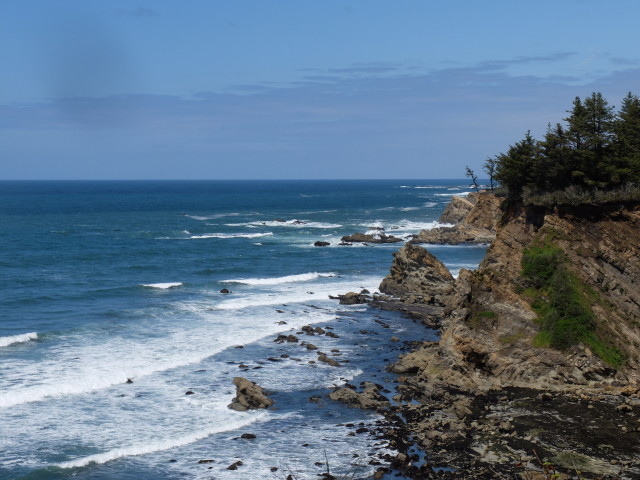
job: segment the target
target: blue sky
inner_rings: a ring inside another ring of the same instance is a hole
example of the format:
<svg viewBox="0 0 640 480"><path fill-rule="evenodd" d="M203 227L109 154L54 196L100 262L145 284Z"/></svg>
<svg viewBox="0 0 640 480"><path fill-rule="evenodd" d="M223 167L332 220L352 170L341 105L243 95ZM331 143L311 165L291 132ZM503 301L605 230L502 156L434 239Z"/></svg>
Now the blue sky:
<svg viewBox="0 0 640 480"><path fill-rule="evenodd" d="M543 134L548 123L562 121L573 98L599 91L615 106L629 90L640 95L640 54L637 50L640 3L635 0L535 0L392 0L237 0L128 2L88 0L67 1L3 0L0 6L0 179L410 178L461 178L466 164L480 173L483 160L504 150L530 130L535 137Z"/></svg>

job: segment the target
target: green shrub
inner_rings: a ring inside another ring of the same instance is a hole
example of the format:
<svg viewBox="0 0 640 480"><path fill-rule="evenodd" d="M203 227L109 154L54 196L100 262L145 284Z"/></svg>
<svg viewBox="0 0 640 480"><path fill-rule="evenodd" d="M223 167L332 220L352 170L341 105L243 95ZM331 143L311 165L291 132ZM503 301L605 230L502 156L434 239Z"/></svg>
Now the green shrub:
<svg viewBox="0 0 640 480"><path fill-rule="evenodd" d="M589 346L596 355L611 365L618 366L624 361L624 354L619 350L608 345L599 339L596 333L596 318L591 309L592 302L597 298L597 294L581 282L566 266L566 258L560 248L552 243L553 236L546 235L543 241L535 244L524 252L522 262L522 276L528 287L526 291L533 307L539 315L538 320L541 330L534 340L534 346L544 347L548 346L562 350L566 349L581 342Z"/></svg>

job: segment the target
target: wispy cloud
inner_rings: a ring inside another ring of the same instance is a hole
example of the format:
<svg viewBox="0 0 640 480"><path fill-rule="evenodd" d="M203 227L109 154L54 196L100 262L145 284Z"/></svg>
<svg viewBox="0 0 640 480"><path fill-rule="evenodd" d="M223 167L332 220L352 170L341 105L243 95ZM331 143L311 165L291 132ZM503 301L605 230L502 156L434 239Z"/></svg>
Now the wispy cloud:
<svg viewBox="0 0 640 480"><path fill-rule="evenodd" d="M351 68L311 72L297 83L245 85L228 92L202 92L192 96L127 95L98 98L66 98L44 103L0 106L0 128L6 132L4 145L17 161L15 169L38 169L38 162L50 158L49 152L79 162L67 171L82 170L82 160L89 157L113 170L112 177L126 178L143 159L166 160L166 176L175 178L214 177L272 176L368 177L448 177L460 175L467 164L477 169L484 158L502 151L531 128L535 136L543 133L548 122L561 121L574 96L600 91L614 104L638 83L640 68L617 71L576 86L573 76L538 76L509 74L508 69L484 63L473 66L444 68L429 72L414 72L410 74L395 65L355 65ZM559 61L565 54L515 59L511 62Z"/></svg>
<svg viewBox="0 0 640 480"><path fill-rule="evenodd" d="M150 8L138 6L134 8L128 9L120 8L114 9L113 13L118 16L135 17L151 18L159 16L159 12L157 10Z"/></svg>

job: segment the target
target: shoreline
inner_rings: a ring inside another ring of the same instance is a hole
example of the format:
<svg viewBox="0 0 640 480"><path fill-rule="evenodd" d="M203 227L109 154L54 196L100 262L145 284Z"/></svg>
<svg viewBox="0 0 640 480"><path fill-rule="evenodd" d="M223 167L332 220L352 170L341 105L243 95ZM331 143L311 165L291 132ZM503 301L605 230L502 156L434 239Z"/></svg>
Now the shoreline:
<svg viewBox="0 0 640 480"><path fill-rule="evenodd" d="M390 468L409 479L436 478L467 479L549 479L553 478L608 479L640 479L640 422L633 414L640 406L640 390L636 384L616 381L585 382L581 375L587 376L598 364L588 349L572 354L576 362L586 358L584 374L580 370L564 380L556 375L551 382L543 376L529 385L517 378L495 375L485 363L487 354L464 353L464 335L489 335L481 330L450 331L459 322L465 322L478 292L474 293L473 273L466 271L455 281L438 272L444 266L410 242L397 253L389 275L384 281L386 293L392 293L393 297L376 296L368 302L370 307L401 312L405 316L434 328L442 327L448 338L427 342L415 341L411 352L388 364L388 370L401 375L396 386L395 404L371 407L385 416L386 428L381 431L398 452L397 457L388 459ZM520 376L532 369L533 376L541 374L534 369L546 365L538 360L529 367L529 360L518 360ZM492 310L494 300L485 294L481 299L483 308ZM444 233L458 235L469 231L466 225L461 228L449 228ZM465 300L450 301L449 295L456 293L456 289L462 289ZM557 350L547 362L564 361ZM554 351L538 348L536 355L549 355ZM509 361L508 350L501 362ZM504 321L509 328L509 314ZM373 396L365 391L360 396Z"/></svg>

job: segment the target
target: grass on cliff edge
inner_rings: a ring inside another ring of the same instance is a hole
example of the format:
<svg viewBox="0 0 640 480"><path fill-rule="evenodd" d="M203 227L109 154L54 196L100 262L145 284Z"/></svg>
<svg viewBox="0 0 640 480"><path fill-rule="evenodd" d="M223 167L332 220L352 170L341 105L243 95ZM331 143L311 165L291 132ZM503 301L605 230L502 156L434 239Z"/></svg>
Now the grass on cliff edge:
<svg viewBox="0 0 640 480"><path fill-rule="evenodd" d="M534 346L551 347L563 350L579 343L585 343L600 359L615 367L624 363L624 354L618 349L607 344L597 335L596 318L591 309L591 304L597 301L597 294L569 270L566 265L567 260L562 249L553 243L554 235L548 234L541 238L523 253L522 264L522 276L527 285L526 296L533 299L532 306L539 316L538 321L542 329L534 340Z"/></svg>

